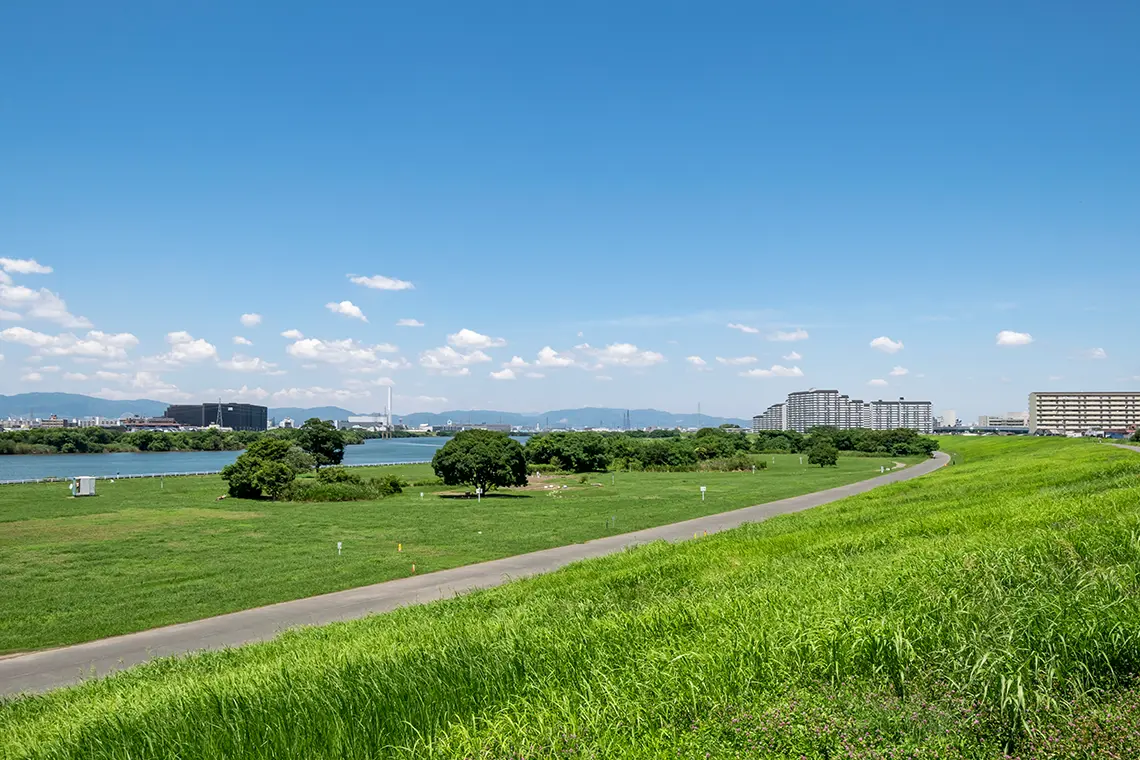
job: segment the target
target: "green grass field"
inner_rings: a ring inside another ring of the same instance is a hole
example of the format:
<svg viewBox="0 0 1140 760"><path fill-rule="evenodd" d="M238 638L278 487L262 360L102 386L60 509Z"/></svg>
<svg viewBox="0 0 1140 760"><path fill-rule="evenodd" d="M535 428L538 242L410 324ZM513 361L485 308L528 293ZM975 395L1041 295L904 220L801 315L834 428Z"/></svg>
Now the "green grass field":
<svg viewBox="0 0 1140 760"><path fill-rule="evenodd" d="M599 486L579 484L577 476L557 480L571 486L557 496L531 491L520 497L473 500L438 497L442 487L409 487L403 495L373 502L307 504L215 499L226 487L218 477L99 481L97 497L74 500L63 483L0 487L0 641L0 654L79 642L408 576L413 562L421 573L592 539L824 489L874 476L890 459L841 458L838 469L800 466L798 456L786 455L759 473L637 473L590 476ZM429 465L376 468L377 472L395 472L412 481L434 479ZM701 503L698 485L708 486L707 500ZM336 542L343 542L343 554L337 557Z"/></svg>
<svg viewBox="0 0 1140 760"><path fill-rule="evenodd" d="M1132 681L1140 668L1140 454L1064 440L987 438L948 441L959 462L933 474L815 509L677 545L656 544L471 595L357 621L288 633L273 642L150 664L99 682L0 705L0 756L25 758L802 758L1128 758L1140 756L1140 694Z"/></svg>

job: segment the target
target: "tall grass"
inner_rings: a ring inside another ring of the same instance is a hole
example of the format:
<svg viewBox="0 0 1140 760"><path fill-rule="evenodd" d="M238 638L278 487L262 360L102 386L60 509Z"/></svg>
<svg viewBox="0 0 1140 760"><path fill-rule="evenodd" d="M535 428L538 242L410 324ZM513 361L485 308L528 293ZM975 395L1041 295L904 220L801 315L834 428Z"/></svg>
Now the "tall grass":
<svg viewBox="0 0 1140 760"><path fill-rule="evenodd" d="M1140 704L1131 684L1140 662L1140 455L1064 441L987 439L955 442L960 462L933 475L823 507L677 546L653 545L494 590L360 621L295 632L263 645L156 663L73 689L9 703L0 708L0 751L16 757L58 758L789 757L1046 757L1137 756L1140 739L1127 711Z"/></svg>

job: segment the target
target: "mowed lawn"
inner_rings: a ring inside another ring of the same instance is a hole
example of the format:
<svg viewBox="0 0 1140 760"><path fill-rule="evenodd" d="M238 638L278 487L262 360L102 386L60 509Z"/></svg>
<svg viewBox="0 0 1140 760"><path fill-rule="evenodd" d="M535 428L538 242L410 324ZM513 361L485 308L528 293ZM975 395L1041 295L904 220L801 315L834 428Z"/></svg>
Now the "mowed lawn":
<svg viewBox="0 0 1140 760"><path fill-rule="evenodd" d="M75 643L398 578L438 570L597 538L821 490L878 475L881 466L892 467L890 458L841 458L837 468L808 467L795 455L768 456L769 469L753 473L620 473L589 476L587 485L574 476L548 480L569 488L499 495L481 500L440 497L443 486L409 486L403 495L373 502L314 504L224 499L225 484L218 476L99 481L97 497L71 499L66 483L0 486L0 654ZM376 468L376 472L397 473L411 482L435 480L428 465ZM698 486L708 486L704 503Z"/></svg>

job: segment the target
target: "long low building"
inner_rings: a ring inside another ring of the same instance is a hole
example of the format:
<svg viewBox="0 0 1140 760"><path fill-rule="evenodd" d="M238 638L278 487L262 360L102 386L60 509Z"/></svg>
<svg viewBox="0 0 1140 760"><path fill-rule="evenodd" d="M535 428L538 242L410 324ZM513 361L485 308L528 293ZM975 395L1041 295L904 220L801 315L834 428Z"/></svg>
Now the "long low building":
<svg viewBox="0 0 1140 760"><path fill-rule="evenodd" d="M1132 432L1140 428L1140 392L1129 391L1073 392L1033 392L1029 394L1029 428L1031 434L1082 435L1091 433L1118 432Z"/></svg>
<svg viewBox="0 0 1140 760"><path fill-rule="evenodd" d="M268 426L267 407L242 403L228 403L208 402L203 404L187 405L170 405L166 410L165 416L174 420L180 425L194 427L206 427L212 424L217 424L220 417L220 426L239 431L265 431Z"/></svg>

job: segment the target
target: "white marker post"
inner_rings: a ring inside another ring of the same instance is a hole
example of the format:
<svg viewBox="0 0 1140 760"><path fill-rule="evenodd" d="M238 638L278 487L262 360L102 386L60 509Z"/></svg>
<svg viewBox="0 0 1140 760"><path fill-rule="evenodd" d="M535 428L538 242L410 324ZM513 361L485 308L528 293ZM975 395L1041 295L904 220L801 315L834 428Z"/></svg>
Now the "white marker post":
<svg viewBox="0 0 1140 760"><path fill-rule="evenodd" d="M420 495L421 501L424 497L424 493L422 492L420 492Z"/></svg>
<svg viewBox="0 0 1140 760"><path fill-rule="evenodd" d="M480 487L476 489L477 499L477 503L481 503L481 496L483 491L484 490Z"/></svg>
<svg viewBox="0 0 1140 760"><path fill-rule="evenodd" d="M342 548L342 543L343 542L339 541L337 542L337 546L338 556L342 555L341 554Z"/></svg>
<svg viewBox="0 0 1140 760"><path fill-rule="evenodd" d="M700 486L701 498L702 502L706 501L705 500L705 494L707 489L706 486Z"/></svg>
<svg viewBox="0 0 1140 760"><path fill-rule="evenodd" d="M800 455L799 460L800 465L804 464L803 463L803 457L801 456Z"/></svg>

